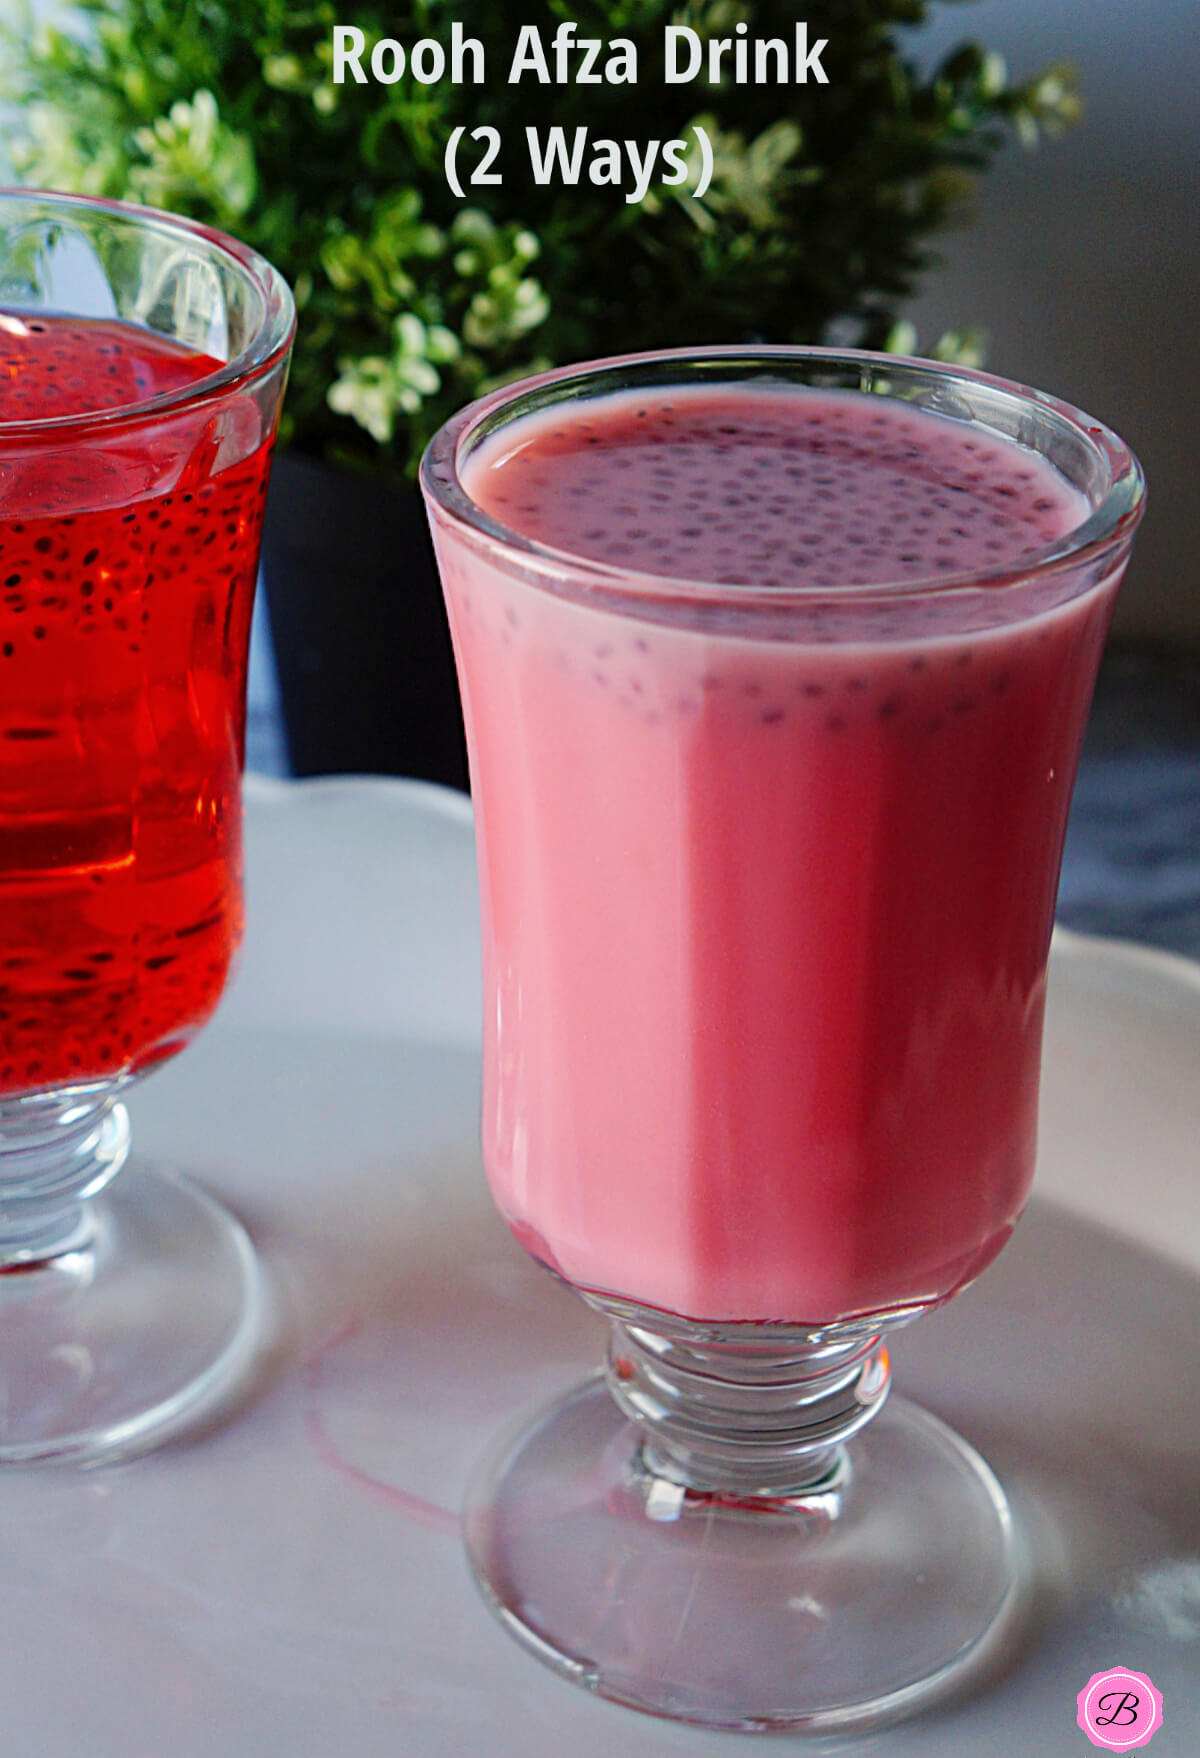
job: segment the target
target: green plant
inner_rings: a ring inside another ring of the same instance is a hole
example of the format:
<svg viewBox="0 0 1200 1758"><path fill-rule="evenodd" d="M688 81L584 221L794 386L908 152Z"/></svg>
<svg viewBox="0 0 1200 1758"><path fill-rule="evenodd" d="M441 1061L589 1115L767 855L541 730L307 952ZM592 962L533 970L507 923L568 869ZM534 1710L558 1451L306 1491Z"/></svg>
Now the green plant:
<svg viewBox="0 0 1200 1758"><path fill-rule="evenodd" d="M310 453L411 473L427 436L452 409L493 382L548 363L640 346L750 338L814 341L836 331L866 345L886 344L900 304L932 261L931 238L961 215L974 177L1012 132L1027 143L1073 119L1077 106L1069 74L1060 67L1013 86L1000 56L967 44L924 78L904 51L904 29L926 20L930 0L813 0L803 9L813 36L826 36L828 85L663 85L663 26L685 22L707 39L747 22L751 36L790 36L797 9L784 0L493 0L486 8L455 0L366 0L351 16L368 38L448 37L455 18L486 46L487 85L333 85L330 32L346 18L330 0L79 0L75 15L35 28L27 12L9 32L7 95L19 105L9 150L19 175L32 184L148 201L233 230L273 260L294 284L301 316L285 436ZM716 170L703 202L659 182L635 205L612 187L536 185L523 152L525 126L553 123L619 139L683 136L697 119L710 131ZM561 17L577 19L580 36L634 38L641 60L637 85L508 85L505 74L521 24L540 22L547 38ZM442 152L453 127L496 126L505 142L504 184L457 202L445 184ZM943 340L942 351L974 349L970 333Z"/></svg>

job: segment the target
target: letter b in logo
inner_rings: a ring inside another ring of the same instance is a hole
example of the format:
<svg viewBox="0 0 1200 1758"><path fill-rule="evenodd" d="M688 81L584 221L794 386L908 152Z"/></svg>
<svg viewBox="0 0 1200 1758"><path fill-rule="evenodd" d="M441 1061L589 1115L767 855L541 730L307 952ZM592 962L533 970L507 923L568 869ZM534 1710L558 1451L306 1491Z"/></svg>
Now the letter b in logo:
<svg viewBox="0 0 1200 1758"><path fill-rule="evenodd" d="M1119 1667L1094 1675L1077 1698L1077 1723L1093 1745L1110 1751L1125 1752L1146 1746L1163 1721L1162 1698L1147 1676Z"/></svg>
<svg viewBox="0 0 1200 1758"><path fill-rule="evenodd" d="M1131 1726L1137 1724L1140 1699L1135 1693L1127 1692L1109 1692L1098 1700L1097 1708L1099 1712L1094 1718L1096 1726Z"/></svg>

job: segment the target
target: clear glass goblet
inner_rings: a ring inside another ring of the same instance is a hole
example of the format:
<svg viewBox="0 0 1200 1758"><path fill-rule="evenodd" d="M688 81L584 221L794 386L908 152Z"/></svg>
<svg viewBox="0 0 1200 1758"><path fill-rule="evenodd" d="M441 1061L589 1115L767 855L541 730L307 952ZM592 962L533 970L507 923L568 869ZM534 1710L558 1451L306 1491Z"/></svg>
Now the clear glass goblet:
<svg viewBox="0 0 1200 1758"><path fill-rule="evenodd" d="M98 1461L142 1449L175 1432L231 1390L260 1346L265 1303L255 1257L243 1228L210 1196L173 1174L126 1162L131 1131L121 1096L134 1079L183 1048L217 1006L242 931L241 799L247 653L264 499L295 320L291 295L278 274L251 250L206 228L163 214L88 198L0 191L0 1462Z"/></svg>
<svg viewBox="0 0 1200 1758"><path fill-rule="evenodd" d="M1042 1016L1054 897L1077 758L1107 623L1143 500L1138 465L1115 435L1059 401L975 372L854 352L747 347L636 356L560 371L497 391L454 418L431 442L422 471L464 696L477 829L485 960L483 1155L495 1200L521 1244L612 1321L607 1368L507 1438L468 1498L468 1547L482 1591L504 1624L543 1660L594 1691L645 1710L724 1728L862 1729L925 1705L994 1656L1017 1605L1013 1523L990 1468L939 1419L888 1395L887 1333L946 1301L984 1268L1011 1235L1032 1181ZM885 561L892 517L913 534Z"/></svg>

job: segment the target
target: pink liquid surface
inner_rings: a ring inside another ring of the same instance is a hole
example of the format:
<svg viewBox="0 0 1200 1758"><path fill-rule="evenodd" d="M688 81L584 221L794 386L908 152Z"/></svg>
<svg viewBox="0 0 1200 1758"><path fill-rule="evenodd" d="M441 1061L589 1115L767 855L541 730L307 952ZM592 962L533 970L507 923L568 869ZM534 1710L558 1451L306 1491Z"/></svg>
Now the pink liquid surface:
<svg viewBox="0 0 1200 1758"><path fill-rule="evenodd" d="M465 700L481 855L485 967L484 1154L493 1193L516 1235L575 1284L696 1319L811 1323L939 1301L976 1274L1006 1241L1032 1181L1046 962L1071 785L1116 580L1067 583L1036 604L1006 586L905 601L835 590L1005 566L1040 552L1087 516L1083 497L1029 451L985 432L878 397L845 393L692 390L649 401L627 394L523 419L485 443L466 464L467 491L499 522L541 542L632 571L756 587L829 586L825 601L765 615L722 604L658 603L644 582L616 600L601 590L555 595L443 530L437 534Z"/></svg>

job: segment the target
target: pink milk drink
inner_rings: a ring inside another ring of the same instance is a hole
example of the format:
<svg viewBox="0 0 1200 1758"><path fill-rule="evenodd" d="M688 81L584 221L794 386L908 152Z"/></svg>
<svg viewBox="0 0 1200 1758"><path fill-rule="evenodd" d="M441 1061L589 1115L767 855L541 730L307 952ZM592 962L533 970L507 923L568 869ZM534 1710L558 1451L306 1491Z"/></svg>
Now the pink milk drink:
<svg viewBox="0 0 1200 1758"><path fill-rule="evenodd" d="M607 1373L558 1398L501 1449L467 1496L467 1547L485 1597L510 1630L545 1662L618 1701L711 1726L845 1731L911 1712L1003 1637L1019 1603L1012 1517L986 1463L935 1417L888 1394L887 1330L948 1299L986 1266L1008 1239L1031 1189L1048 950L1070 796L1100 653L1143 499L1137 463L1107 429L1038 392L933 363L812 349L693 350L595 363L502 389L452 420L431 445L422 469L464 696L479 858L484 960L483 1153L494 1200L519 1241L612 1320Z"/></svg>
<svg viewBox="0 0 1200 1758"><path fill-rule="evenodd" d="M472 452L463 483L485 513L542 549L587 559L576 592L557 594L443 542L442 559L466 705L485 894L485 1160L496 1201L523 1243L577 1286L694 1318L812 1322L927 1305L949 1296L994 1257L1018 1218L1032 1179L1045 974L1058 869L1082 732L1118 577L1059 583L1036 605L996 585L1076 531L1089 514L1085 493L1020 444L890 397L835 391L711 387L618 392L512 423ZM690 598L655 597L655 580L684 577L703 584ZM705 602L706 585L730 587L728 604Z"/></svg>

